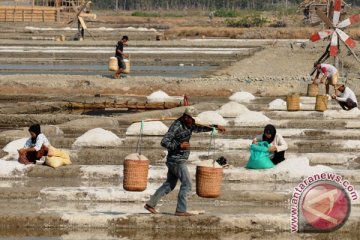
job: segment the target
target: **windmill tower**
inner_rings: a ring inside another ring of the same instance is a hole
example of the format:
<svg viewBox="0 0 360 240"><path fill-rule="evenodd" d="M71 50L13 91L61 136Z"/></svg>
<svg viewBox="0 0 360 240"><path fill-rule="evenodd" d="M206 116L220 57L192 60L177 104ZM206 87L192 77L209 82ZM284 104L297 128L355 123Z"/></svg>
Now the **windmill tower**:
<svg viewBox="0 0 360 240"><path fill-rule="evenodd" d="M358 58L353 50L356 46L356 42L348 35L341 30L349 26L360 22L360 14L353 15L346 19L339 22L342 5L342 0L335 0L335 3L331 4L333 14L331 19L319 9L316 10L316 13L323 22L328 29L323 30L316 33L311 36L310 40L314 42L320 40L328 38L330 42L326 49L325 53L321 56L318 62L322 62L326 60L330 56L334 57L334 65L338 68L338 57L340 50L340 40L346 47L351 53L358 62L360 62L360 59Z"/></svg>

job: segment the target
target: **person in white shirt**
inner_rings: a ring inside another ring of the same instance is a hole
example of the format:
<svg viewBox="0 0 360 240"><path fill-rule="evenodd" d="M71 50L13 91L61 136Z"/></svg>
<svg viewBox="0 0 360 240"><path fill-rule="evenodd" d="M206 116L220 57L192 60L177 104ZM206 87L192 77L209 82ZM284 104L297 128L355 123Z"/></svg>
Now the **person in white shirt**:
<svg viewBox="0 0 360 240"><path fill-rule="evenodd" d="M47 156L48 152L48 147L50 146L50 142L49 141L44 134L41 133L41 129L39 124L34 124L29 127L29 132L31 136L26 142L23 148L22 148L18 150L19 156L18 162L19 161L21 163L26 165L36 163L36 160L40 160L43 156Z"/></svg>
<svg viewBox="0 0 360 240"><path fill-rule="evenodd" d="M285 152L288 148L288 146L286 142L282 136L278 133L276 133L276 129L273 125L269 124L267 125L266 125L264 129L264 133L256 136L252 143L255 144L259 141L266 141L272 146L270 147L269 148L269 157L271 160L275 165L285 160Z"/></svg>
<svg viewBox="0 0 360 240"><path fill-rule="evenodd" d="M313 78L313 83L316 84L316 79L317 81L320 74L321 72L323 75L321 79L320 78L320 83L324 83L325 81L326 90L326 94L329 95L330 86L331 84L334 88L334 93L335 91L335 85L337 84L338 78L338 70L333 65L316 62L313 66L317 69L317 73L314 79Z"/></svg>
<svg viewBox="0 0 360 240"><path fill-rule="evenodd" d="M341 107L345 110L347 110L347 111L357 107L358 105L357 99L355 94L349 87L345 87L344 83L343 85L342 83L338 88L339 92L340 92L339 96L333 95L332 94L332 99L336 99Z"/></svg>

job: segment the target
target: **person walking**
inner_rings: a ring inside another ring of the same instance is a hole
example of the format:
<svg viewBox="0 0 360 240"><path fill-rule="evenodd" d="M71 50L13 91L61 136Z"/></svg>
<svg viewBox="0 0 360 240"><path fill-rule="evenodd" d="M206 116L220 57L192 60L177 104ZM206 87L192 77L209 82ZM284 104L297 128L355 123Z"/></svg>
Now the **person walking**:
<svg viewBox="0 0 360 240"><path fill-rule="evenodd" d="M178 180L180 180L181 184L177 200L177 205L175 213L176 216L191 216L192 214L187 211L187 197L191 190L191 179L186 163L190 153L190 142L189 142L193 132L207 132L212 131L213 127L217 128L221 132L225 132L225 128L219 125L207 126L202 126L195 123L196 109L188 106L182 116L173 122L168 131L164 136L161 142L161 146L165 147L168 151L166 162L166 165L168 169L166 181L162 184L150 198L144 206L144 208L153 214L158 213L155 208L161 198L171 192L176 186Z"/></svg>
<svg viewBox="0 0 360 240"><path fill-rule="evenodd" d="M332 95L332 99L338 100L337 101L342 108L344 110L348 111L352 109L357 107L358 105L357 99L355 93L348 87L347 87L343 84L342 84L337 88L340 93L338 97L336 94Z"/></svg>
<svg viewBox="0 0 360 240"><path fill-rule="evenodd" d="M124 45L127 46L128 44L129 39L126 35L122 37L122 38L118 43L116 47L115 56L116 57L118 61L118 65L119 69L117 71L114 75L114 78L117 79L121 77L121 73L123 73L126 68L125 61L124 63L124 58L128 58L128 54L125 54L124 51Z"/></svg>
<svg viewBox="0 0 360 240"><path fill-rule="evenodd" d="M331 100L331 98L329 94L330 86L331 84L334 88L334 94L335 92L335 87L337 83L338 77L338 72L337 68L330 64L326 64L317 62L313 66L317 69L317 73L314 79L313 78L313 82L315 85L317 80L321 72L322 74L322 78L320 79L320 83L324 83L325 82L326 89L326 93Z"/></svg>

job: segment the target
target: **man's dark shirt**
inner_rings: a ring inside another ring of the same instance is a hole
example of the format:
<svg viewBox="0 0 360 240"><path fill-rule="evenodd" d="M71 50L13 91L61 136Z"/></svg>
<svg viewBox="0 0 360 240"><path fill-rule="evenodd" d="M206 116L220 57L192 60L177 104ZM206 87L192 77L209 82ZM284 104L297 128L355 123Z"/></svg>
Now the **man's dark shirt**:
<svg viewBox="0 0 360 240"><path fill-rule="evenodd" d="M118 54L118 50L122 52L123 52L123 46L124 46L122 42L120 41L118 41L118 43L116 47L115 57L122 59L123 59L123 55L119 53Z"/></svg>

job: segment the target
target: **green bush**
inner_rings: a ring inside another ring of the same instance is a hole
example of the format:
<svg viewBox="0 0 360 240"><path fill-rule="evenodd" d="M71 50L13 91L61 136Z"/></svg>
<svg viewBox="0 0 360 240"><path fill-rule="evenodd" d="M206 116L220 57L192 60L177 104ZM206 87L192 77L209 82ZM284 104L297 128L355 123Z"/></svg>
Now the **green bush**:
<svg viewBox="0 0 360 240"><path fill-rule="evenodd" d="M160 17L160 14L158 13L148 12L144 12L136 11L132 13L131 16L142 17Z"/></svg>
<svg viewBox="0 0 360 240"><path fill-rule="evenodd" d="M264 25L264 24L268 22L267 18L263 17L260 15L253 15L249 16L245 16L241 18L237 19L226 19L225 22L227 26L232 27L243 27L247 28L254 27L260 27Z"/></svg>
<svg viewBox="0 0 360 240"><path fill-rule="evenodd" d="M217 17L227 17L232 18L240 16L239 12L233 10L219 9L214 12L214 16Z"/></svg>

